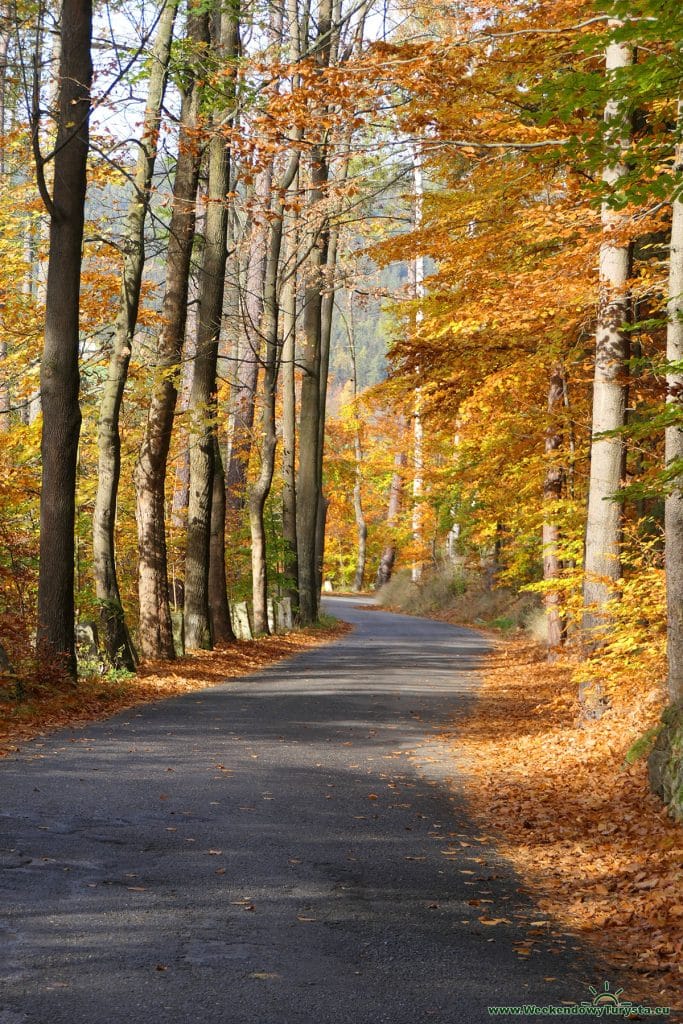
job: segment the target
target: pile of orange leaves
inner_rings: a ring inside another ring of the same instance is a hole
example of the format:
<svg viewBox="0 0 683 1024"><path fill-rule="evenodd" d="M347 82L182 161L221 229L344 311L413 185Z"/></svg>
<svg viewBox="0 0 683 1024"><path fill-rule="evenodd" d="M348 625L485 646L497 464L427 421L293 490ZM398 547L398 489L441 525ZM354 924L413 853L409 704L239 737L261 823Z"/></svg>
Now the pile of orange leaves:
<svg viewBox="0 0 683 1024"><path fill-rule="evenodd" d="M590 943L624 977L632 977L633 994L662 1006L680 1007L683 984L683 828L670 819L660 803L648 790L646 761L642 758L630 763L625 759L634 742L656 723L663 700L662 691L639 680L636 694L623 687L611 695L611 705L599 721L582 722L569 663L548 664L538 646L526 640L501 641L490 659L476 706L457 727L457 757L465 761L472 815L500 837L502 853L509 858L534 893L538 906L562 926Z"/></svg>

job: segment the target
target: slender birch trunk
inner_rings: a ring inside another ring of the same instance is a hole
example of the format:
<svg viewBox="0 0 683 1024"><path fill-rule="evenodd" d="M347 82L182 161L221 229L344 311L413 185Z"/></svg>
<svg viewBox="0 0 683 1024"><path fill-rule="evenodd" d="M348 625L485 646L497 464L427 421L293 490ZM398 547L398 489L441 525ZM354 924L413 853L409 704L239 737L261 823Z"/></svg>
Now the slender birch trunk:
<svg viewBox="0 0 683 1024"><path fill-rule="evenodd" d="M683 143L679 142L676 148L675 164L677 195L673 199L668 291L667 362L671 364L667 376L667 403L670 411L676 413L678 422L672 422L665 430L665 465L675 474L670 482L665 507L665 553L667 592L667 616L668 687L671 703L683 702L683 426L681 422L683 414L683 198L679 192L683 183ZM679 130L683 129L683 101L679 101Z"/></svg>
<svg viewBox="0 0 683 1024"><path fill-rule="evenodd" d="M208 189L204 244L200 282L198 338L190 403L193 417L190 438L190 477L185 585L185 633L187 649L210 648L212 644L209 571L210 561L214 464L215 460L217 367L219 339L221 329L227 256L227 194L230 182L230 153L223 132L215 131L208 148ZM232 84L228 90L228 105L234 104L236 63L239 41L239 9L235 2L223 18L220 13L214 19L213 44L220 57L233 71ZM226 632L230 624L229 615L220 630Z"/></svg>
<svg viewBox="0 0 683 1024"><path fill-rule="evenodd" d="M298 615L299 592L298 577L296 521L296 383L295 370L296 348L298 235L295 220L292 216L289 220L288 241L288 252L285 268L286 277L283 288L282 302L283 326L282 369L282 441L283 511L284 569L288 583L286 591L291 601L294 614Z"/></svg>
<svg viewBox="0 0 683 1024"><path fill-rule="evenodd" d="M357 531L357 558L353 586L355 592L362 591L365 574L367 541L367 525L364 514L362 499L363 467L363 453L357 407L358 391L358 378L356 352L353 294L350 292L348 299L348 312L345 320L352 371L352 381L354 408L354 455L355 465L353 499L354 514Z"/></svg>
<svg viewBox="0 0 683 1024"><path fill-rule="evenodd" d="M353 589L356 593L363 589L365 573L368 529L364 514L362 500L363 462L363 454L359 430L355 430L354 441L355 475L353 497L354 513L356 522L358 546L356 568L354 578Z"/></svg>
<svg viewBox="0 0 683 1024"><path fill-rule="evenodd" d="M5 176L5 132L8 56L10 33L8 12L3 5L0 9L0 23L4 23L0 29L0 175ZM0 379L0 433L7 433L10 428L11 397L9 381ZM8 353L7 341L0 340L0 366L4 364Z"/></svg>
<svg viewBox="0 0 683 1024"><path fill-rule="evenodd" d="M63 44L61 49L57 139L54 154L54 188L50 196L44 176L45 161L38 150L40 96L35 94L33 127L39 189L50 215L50 245L47 280L45 333L40 375L44 417L41 442L42 477L40 503L40 548L37 649L43 663L60 659L69 675L76 677L74 605L75 503L76 471L81 418L79 402L79 303L90 112L92 13L91 0L64 0L62 15Z"/></svg>
<svg viewBox="0 0 683 1024"><path fill-rule="evenodd" d="M599 642L598 630L605 620L606 605L620 576L621 506L613 497L620 487L623 467L624 443L620 436L604 436L606 432L619 431L625 424L627 383L626 379L629 345L627 328L629 301L627 290L630 271L630 245L619 238L619 231L623 226L623 217L605 201L602 210L602 242L600 252L600 292L596 336L591 453L585 553L584 626L594 642ZM612 135L611 141L623 152L629 145L630 123L621 98L614 96L607 103L604 117ZM606 49L606 76L612 81L619 70L633 64L633 51L628 43L611 42ZM603 170L603 181L608 186L615 186L628 169L619 155Z"/></svg>
<svg viewBox="0 0 683 1024"><path fill-rule="evenodd" d="M556 424L558 410L563 406L565 389L564 370L559 366L553 369L550 379L547 408L549 420L545 438L546 468L543 497L547 509L542 531L543 553L543 574L545 582L559 579L561 566L558 550L560 531L555 518L558 504L562 498L566 476L564 465L558 464L556 454L562 446L563 438ZM565 620L560 609L560 597L557 591L546 590L544 597L546 615L548 657L551 661L563 643L565 635Z"/></svg>
<svg viewBox="0 0 683 1024"><path fill-rule="evenodd" d="M327 231L327 249L322 301L321 305L320 364L319 376L320 380L319 413L317 449L318 471L318 506L316 522L316 543L315 556L316 578L316 605L322 589L327 515L329 507L329 501L324 493L323 465L324 461L327 397L331 343L335 296L335 282L339 237L339 227L336 225ZM348 167L348 157L345 157L338 181L341 185L346 178Z"/></svg>
<svg viewBox="0 0 683 1024"><path fill-rule="evenodd" d="M387 513L387 528L390 534L395 529L400 512L404 485L404 476L407 463L407 457L405 452L400 452L395 455L394 462L395 469L392 475ZM378 590L388 583L393 573L396 555L396 544L392 537L384 547L381 556L376 579L376 586Z"/></svg>
<svg viewBox="0 0 683 1024"><path fill-rule="evenodd" d="M169 599L165 526L165 485L167 462L177 398L177 380L180 366L185 329L190 262L195 228L195 207L200 160L196 137L201 93L199 63L208 43L208 15L189 12L187 38L192 49L191 62L187 70L181 108L181 124L168 246L166 285L162 311L163 325L158 343L157 364L146 428L134 474L137 504L139 563L140 631L142 653L146 659L175 658Z"/></svg>
<svg viewBox="0 0 683 1024"><path fill-rule="evenodd" d="M422 419L422 397L421 390L418 386L415 391L413 410L413 426L412 537L415 553L411 574L414 582L418 582L422 578L423 568L421 553L424 543L422 520L422 502L424 487L424 460L423 447L424 431ZM415 146L413 152L414 216L414 230L419 231L422 225L423 207L423 177L421 155ZM414 297L418 305L415 320L416 331L418 331L423 319L421 304L424 297L424 257L419 253L414 256L413 264L414 286Z"/></svg>
<svg viewBox="0 0 683 1024"><path fill-rule="evenodd" d="M168 0L160 18L152 53L147 99L133 183L134 192L129 208L121 246L124 258L118 313L116 317L107 377L103 390L98 425L98 480L93 523L93 547L96 594L100 607L100 631L107 655L113 667L135 668L136 656L126 627L117 576L115 549L116 510L121 463L119 420L137 320L145 258L145 224L157 154L160 117L165 91L173 30L177 9L177 0Z"/></svg>

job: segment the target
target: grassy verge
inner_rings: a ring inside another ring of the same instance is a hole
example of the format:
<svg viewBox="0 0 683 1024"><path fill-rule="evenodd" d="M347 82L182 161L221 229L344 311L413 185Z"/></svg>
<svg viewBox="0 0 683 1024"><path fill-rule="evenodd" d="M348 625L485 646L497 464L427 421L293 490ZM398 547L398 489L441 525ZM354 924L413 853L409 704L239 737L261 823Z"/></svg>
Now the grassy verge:
<svg viewBox="0 0 683 1024"><path fill-rule="evenodd" d="M379 605L388 610L419 616L426 616L454 624L467 625L508 633L523 628L534 633L544 629L544 618L537 595L515 593L509 588L488 586L481 575L451 569L427 573L420 582L414 582L408 572L397 573L377 594Z"/></svg>
<svg viewBox="0 0 683 1024"><path fill-rule="evenodd" d="M347 623L335 621L328 616L324 622L308 629L231 645L209 652L196 652L192 656L170 662L158 662L143 667L138 675L115 679L95 676L79 681L78 687L32 684L25 687L20 699L11 695L0 701L0 757L16 749L21 743L55 729L83 725L138 705L224 683L232 678L242 677L307 649L335 640L352 629Z"/></svg>

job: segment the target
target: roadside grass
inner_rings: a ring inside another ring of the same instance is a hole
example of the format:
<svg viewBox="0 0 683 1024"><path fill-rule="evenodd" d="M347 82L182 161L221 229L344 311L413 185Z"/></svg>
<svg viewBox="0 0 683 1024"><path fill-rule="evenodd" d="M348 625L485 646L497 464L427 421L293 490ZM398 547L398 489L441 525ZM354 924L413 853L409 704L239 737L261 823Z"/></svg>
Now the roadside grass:
<svg viewBox="0 0 683 1024"><path fill-rule="evenodd" d="M535 594L518 594L506 587L490 586L481 575L454 567L427 572L419 582L414 582L409 571L398 572L377 594L378 604L385 609L418 616L423 615L454 624L466 624L499 630L505 633L528 628L529 623L538 617L541 602Z"/></svg>
<svg viewBox="0 0 683 1024"><path fill-rule="evenodd" d="M21 743L59 728L83 726L135 706L225 683L231 679L249 675L272 664L313 647L333 641L348 632L352 626L325 615L323 621L306 629L223 646L213 651L198 651L187 657L169 662L157 662L143 665L137 675L90 676L79 680L78 685L26 681L18 692L14 686L0 691L0 758L17 749Z"/></svg>

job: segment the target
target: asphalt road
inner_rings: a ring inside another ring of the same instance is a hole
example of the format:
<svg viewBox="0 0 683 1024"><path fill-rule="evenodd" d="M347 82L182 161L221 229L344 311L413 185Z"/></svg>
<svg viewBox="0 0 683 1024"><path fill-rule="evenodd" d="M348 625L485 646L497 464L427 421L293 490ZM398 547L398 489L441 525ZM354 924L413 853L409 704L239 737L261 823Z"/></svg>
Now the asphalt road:
<svg viewBox="0 0 683 1024"><path fill-rule="evenodd" d="M0 762L0 1024L404 1024L489 1021L487 1006L589 999L588 986L603 982L570 939L557 938L537 918L512 871L469 820L451 776L457 771L432 730L473 697L484 642L476 633L430 621L382 613L342 600L328 602L329 611L356 624L354 633L249 678L131 711L78 731L57 733ZM520 957L513 942L530 951Z"/></svg>

